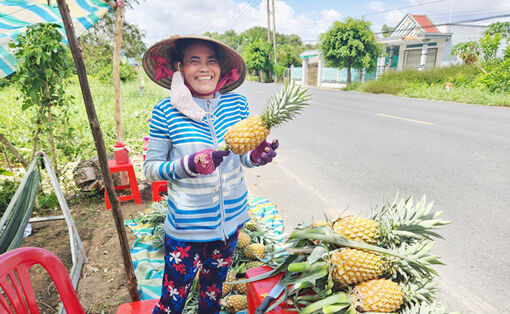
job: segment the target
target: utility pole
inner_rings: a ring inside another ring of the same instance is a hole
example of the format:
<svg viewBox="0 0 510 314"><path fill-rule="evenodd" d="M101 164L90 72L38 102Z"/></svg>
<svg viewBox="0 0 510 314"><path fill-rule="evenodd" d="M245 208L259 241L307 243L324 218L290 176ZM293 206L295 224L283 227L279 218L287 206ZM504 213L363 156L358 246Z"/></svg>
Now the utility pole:
<svg viewBox="0 0 510 314"><path fill-rule="evenodd" d="M267 17L268 27L267 25L268 33L268 43L272 42L271 41L270 28L270 13L269 0L266 1L267 13Z"/></svg>
<svg viewBox="0 0 510 314"><path fill-rule="evenodd" d="M277 65L277 61L276 42L276 33L275 14L275 4L274 0L272 0L272 10L273 28L273 41L274 57L274 61L275 65Z"/></svg>

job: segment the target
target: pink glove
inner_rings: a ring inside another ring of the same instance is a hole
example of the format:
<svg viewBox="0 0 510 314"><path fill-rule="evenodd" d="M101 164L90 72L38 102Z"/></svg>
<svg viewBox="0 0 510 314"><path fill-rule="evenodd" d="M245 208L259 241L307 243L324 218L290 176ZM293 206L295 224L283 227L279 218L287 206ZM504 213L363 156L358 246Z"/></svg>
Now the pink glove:
<svg viewBox="0 0 510 314"><path fill-rule="evenodd" d="M189 154L188 161L188 168L194 173L206 175L213 173L223 160L229 153L229 151L219 151L212 149L206 149L190 155Z"/></svg>
<svg viewBox="0 0 510 314"><path fill-rule="evenodd" d="M264 165L268 163L272 162L273 158L277 156L275 150L279 147L279 143L276 139L270 144L265 140L254 149L251 151L250 156L251 161L259 165Z"/></svg>

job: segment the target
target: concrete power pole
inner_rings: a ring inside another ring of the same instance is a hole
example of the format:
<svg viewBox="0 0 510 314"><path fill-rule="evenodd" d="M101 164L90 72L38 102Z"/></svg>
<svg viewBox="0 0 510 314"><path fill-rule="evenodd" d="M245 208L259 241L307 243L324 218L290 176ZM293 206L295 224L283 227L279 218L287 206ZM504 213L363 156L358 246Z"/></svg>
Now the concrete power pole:
<svg viewBox="0 0 510 314"><path fill-rule="evenodd" d="M266 1L267 13L267 20L268 24L267 28L268 32L268 43L272 42L271 41L271 37L270 24L270 13L269 0Z"/></svg>
<svg viewBox="0 0 510 314"><path fill-rule="evenodd" d="M274 58L274 62L276 66L277 64L277 59L276 40L276 33L275 14L275 4L274 0L272 0L272 11L273 29L273 40Z"/></svg>

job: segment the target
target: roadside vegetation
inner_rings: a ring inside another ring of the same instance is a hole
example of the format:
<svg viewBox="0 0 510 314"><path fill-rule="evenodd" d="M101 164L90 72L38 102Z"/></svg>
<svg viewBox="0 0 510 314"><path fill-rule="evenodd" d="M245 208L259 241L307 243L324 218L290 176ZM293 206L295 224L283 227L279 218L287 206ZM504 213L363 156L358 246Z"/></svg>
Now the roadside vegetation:
<svg viewBox="0 0 510 314"><path fill-rule="evenodd" d="M390 72L385 74L377 80L364 83L354 83L347 86L344 90L351 90L370 93L381 94L387 94L420 98L476 104L500 106L510 106L510 93L498 90L492 91L480 82L479 76L481 75L480 70L471 65L460 65L448 67L432 69L424 71L412 70L407 70L396 72ZM446 83L452 83L452 86L447 90Z"/></svg>
<svg viewBox="0 0 510 314"><path fill-rule="evenodd" d="M510 44L510 22L498 22L490 25L478 42L459 43L452 49L452 55L458 56L462 59L464 64L454 66L430 69L425 71L409 70L386 73L376 80L364 83L354 83L349 85L344 89L372 93L397 95L430 99L497 106L510 106ZM508 45L503 49L499 48L503 42Z"/></svg>

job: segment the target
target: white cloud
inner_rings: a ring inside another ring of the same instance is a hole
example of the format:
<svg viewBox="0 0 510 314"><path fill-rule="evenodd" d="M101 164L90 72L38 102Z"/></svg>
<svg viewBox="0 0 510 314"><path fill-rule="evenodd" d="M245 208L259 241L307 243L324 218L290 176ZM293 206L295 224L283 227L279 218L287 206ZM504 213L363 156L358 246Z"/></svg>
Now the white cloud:
<svg viewBox="0 0 510 314"><path fill-rule="evenodd" d="M385 8L385 4L381 1L371 1L367 6L370 12L380 12L384 10Z"/></svg>
<svg viewBox="0 0 510 314"><path fill-rule="evenodd" d="M126 11L126 20L139 26L146 31L147 35L145 40L148 45L160 40L176 34L201 34L207 31L222 33L229 29L233 29L238 33L255 26L267 27L267 20L266 1L260 1L257 7L250 7L247 2L237 3L233 0L214 1L210 0L190 0L184 1L173 0L169 1L146 1L132 9ZM276 26L277 32L287 34L297 34L304 40L316 39L321 32L326 32L332 22L340 19L342 15L338 11L331 9L323 9L318 15L319 17L315 19L307 14L311 12L298 13L284 1L275 1L276 11Z"/></svg>

